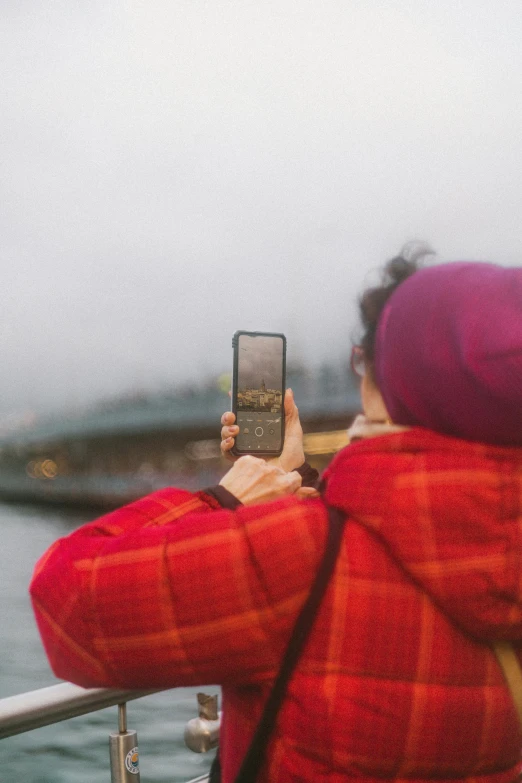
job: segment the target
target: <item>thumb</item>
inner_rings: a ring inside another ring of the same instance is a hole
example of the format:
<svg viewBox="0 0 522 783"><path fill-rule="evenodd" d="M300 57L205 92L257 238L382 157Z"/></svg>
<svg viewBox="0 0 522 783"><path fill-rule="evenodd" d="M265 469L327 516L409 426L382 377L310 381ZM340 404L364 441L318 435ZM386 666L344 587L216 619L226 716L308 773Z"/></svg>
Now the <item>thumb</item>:
<svg viewBox="0 0 522 783"><path fill-rule="evenodd" d="M296 415L298 411L294 398L292 389L288 388L286 391L284 401L285 417L290 418Z"/></svg>
<svg viewBox="0 0 522 783"><path fill-rule="evenodd" d="M300 487L294 494L301 499L305 499L316 498L320 497L320 493L315 488L311 487Z"/></svg>

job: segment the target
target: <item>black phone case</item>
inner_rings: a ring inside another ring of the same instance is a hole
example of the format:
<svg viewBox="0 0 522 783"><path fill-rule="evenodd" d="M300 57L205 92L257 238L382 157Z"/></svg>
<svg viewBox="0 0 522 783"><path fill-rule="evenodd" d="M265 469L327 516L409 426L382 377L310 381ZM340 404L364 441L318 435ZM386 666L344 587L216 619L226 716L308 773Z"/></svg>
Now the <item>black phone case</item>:
<svg viewBox="0 0 522 783"><path fill-rule="evenodd" d="M232 397L232 410L237 419L237 391L238 369L238 339L240 335L280 337L283 343L282 370L282 394L281 427L281 449L272 451L264 450L256 450L254 456L280 456L284 444L285 430L285 420L284 401L286 389L286 337L283 333L259 332L244 330L237 330L232 338L233 356ZM238 450L235 444L230 452L236 456L242 456L248 454L253 454L252 450L244 451Z"/></svg>

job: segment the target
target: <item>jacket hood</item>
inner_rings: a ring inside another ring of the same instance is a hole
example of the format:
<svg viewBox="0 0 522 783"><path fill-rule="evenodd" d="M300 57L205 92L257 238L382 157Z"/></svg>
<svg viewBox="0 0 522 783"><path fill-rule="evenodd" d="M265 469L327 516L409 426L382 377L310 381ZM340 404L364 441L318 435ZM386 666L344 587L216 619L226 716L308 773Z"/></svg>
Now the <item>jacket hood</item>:
<svg viewBox="0 0 522 783"><path fill-rule="evenodd" d="M420 428L415 428L405 432L366 439L346 447L334 459L325 473L325 498L328 503L345 511L349 519L363 525L381 539L402 568L462 630L481 640L491 641L499 639L522 640L522 449L486 445L448 437Z"/></svg>

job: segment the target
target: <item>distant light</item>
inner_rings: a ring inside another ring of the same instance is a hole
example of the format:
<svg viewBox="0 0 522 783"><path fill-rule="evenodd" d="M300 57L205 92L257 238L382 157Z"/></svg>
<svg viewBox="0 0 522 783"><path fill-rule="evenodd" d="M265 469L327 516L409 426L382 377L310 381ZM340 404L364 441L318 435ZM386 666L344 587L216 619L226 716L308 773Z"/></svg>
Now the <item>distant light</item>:
<svg viewBox="0 0 522 783"><path fill-rule="evenodd" d="M340 430L315 433L309 433L304 435L304 448L305 454L312 455L329 454L333 454L348 445L348 436L346 430ZM221 458L220 441L216 439L208 440L192 441L186 444L184 451L186 456L193 461L198 461L216 459Z"/></svg>
<svg viewBox="0 0 522 783"><path fill-rule="evenodd" d="M49 479L53 479L57 476L58 472L58 468L56 462L50 459L47 459L42 462L41 469L44 477Z"/></svg>
<svg viewBox="0 0 522 783"><path fill-rule="evenodd" d="M304 435L304 448L305 454L311 455L328 454L333 454L345 447L349 442L346 429L338 431L334 431L314 433L309 433Z"/></svg>
<svg viewBox="0 0 522 783"><path fill-rule="evenodd" d="M29 477L37 479L54 479L58 474L58 467L56 462L50 459L38 460L40 461L31 460L26 466L26 472Z"/></svg>
<svg viewBox="0 0 522 783"><path fill-rule="evenodd" d="M34 478L38 478L38 476L36 472L36 465L37 465L36 461L32 460L26 465L26 472L29 477Z"/></svg>

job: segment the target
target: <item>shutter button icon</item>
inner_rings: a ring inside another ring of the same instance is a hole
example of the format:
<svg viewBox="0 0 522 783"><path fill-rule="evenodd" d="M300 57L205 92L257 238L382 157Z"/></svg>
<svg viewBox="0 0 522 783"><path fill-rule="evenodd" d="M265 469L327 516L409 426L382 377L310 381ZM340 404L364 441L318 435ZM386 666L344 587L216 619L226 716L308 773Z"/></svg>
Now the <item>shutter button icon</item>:
<svg viewBox="0 0 522 783"><path fill-rule="evenodd" d="M262 436L264 431L262 427L257 427L255 430L255 434L257 437L261 437Z"/></svg>

